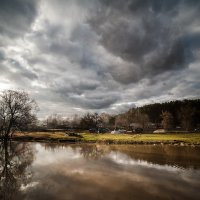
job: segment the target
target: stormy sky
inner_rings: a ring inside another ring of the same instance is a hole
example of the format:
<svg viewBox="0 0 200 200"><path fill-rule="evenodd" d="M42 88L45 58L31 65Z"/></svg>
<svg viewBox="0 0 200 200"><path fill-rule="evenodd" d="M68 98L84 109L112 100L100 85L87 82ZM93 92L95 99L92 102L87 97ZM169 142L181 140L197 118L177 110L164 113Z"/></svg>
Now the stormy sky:
<svg viewBox="0 0 200 200"><path fill-rule="evenodd" d="M44 117L52 113L58 113L68 117L75 113L80 114L87 112L102 112L117 113L125 111L131 107L156 102L160 102L179 99L200 97L200 1L196 0L57 0L0 0L0 90L11 89L22 89L27 91L37 102L40 108L39 117Z"/></svg>

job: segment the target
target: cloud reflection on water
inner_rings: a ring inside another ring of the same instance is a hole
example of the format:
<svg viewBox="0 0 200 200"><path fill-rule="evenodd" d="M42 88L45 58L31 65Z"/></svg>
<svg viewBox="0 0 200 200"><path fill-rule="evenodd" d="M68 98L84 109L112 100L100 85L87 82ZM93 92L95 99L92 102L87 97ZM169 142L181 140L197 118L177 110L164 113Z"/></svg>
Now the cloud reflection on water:
<svg viewBox="0 0 200 200"><path fill-rule="evenodd" d="M34 181L40 181L35 187L31 187L26 190L28 199L84 199L158 199L198 199L200 196L199 188L200 184L200 170L196 170L191 168L180 168L172 166L166 164L162 165L140 159L135 159L122 151L112 150L112 146L100 145L82 145L60 146L54 146L51 150L51 146L38 144L34 147L36 148L35 160L32 166L35 173Z"/></svg>
<svg viewBox="0 0 200 200"><path fill-rule="evenodd" d="M5 165L10 174L14 174L14 179L10 179L6 176L1 176L0 183L0 195L3 195L3 200L19 200L24 199L28 200L75 199L81 200L88 199L124 199L199 199L200 195L199 187L200 185L200 178L199 157L200 148L166 146L124 145L105 145L93 144L71 145L47 143L16 143L16 142L4 149L2 146L0 160L2 165L12 163L12 169ZM9 183L9 187L7 187L5 183ZM4 169L1 166L0 170ZM1 171L3 175L6 174Z"/></svg>

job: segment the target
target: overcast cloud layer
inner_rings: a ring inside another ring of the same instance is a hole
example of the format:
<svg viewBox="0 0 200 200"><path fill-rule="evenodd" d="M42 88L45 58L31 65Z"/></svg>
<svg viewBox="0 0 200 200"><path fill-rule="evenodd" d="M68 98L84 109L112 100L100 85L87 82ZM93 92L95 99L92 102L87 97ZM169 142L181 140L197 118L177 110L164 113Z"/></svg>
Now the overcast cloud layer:
<svg viewBox="0 0 200 200"><path fill-rule="evenodd" d="M9 89L25 89L38 102L40 109L39 116L44 117L51 113L59 113L63 115L70 116L75 113L81 114L90 111L116 113L124 111L131 107L154 102L166 101L174 99L193 98L200 98L200 0L164 0L160 1L150 0L50 0L1 0L0 5L0 90Z"/></svg>

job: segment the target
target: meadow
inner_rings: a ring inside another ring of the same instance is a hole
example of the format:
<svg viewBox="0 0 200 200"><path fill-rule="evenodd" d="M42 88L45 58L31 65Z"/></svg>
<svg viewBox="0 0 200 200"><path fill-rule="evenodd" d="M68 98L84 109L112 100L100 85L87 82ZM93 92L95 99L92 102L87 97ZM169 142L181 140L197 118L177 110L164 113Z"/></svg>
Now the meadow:
<svg viewBox="0 0 200 200"><path fill-rule="evenodd" d="M102 143L106 143L110 144L114 143L119 144L134 144L136 143L141 144L145 143L146 144L177 144L200 145L200 133L183 133L185 134L180 133L176 134L173 133L163 134L113 134L109 133L103 134L83 133L67 135L66 132L19 132L21 133L16 133L13 137L14 140L38 141L44 141L65 142L71 142Z"/></svg>

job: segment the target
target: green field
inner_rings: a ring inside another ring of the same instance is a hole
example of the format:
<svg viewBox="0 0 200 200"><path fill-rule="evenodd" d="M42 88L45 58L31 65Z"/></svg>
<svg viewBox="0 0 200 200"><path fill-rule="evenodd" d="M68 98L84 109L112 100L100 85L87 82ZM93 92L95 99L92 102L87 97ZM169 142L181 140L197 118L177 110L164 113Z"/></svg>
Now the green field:
<svg viewBox="0 0 200 200"><path fill-rule="evenodd" d="M90 142L95 143L93 142L110 143L120 143L124 144L139 143L170 143L174 144L179 143L179 144L183 143L192 144L200 144L200 133L175 134L109 134L111 133L105 134L101 134L83 133L79 133L80 137L70 136L66 136L64 132L33 132L29 133L16 133L13 138L13 139L20 140L43 141L47 141L68 142Z"/></svg>
<svg viewBox="0 0 200 200"><path fill-rule="evenodd" d="M86 141L109 141L111 140L119 142L127 143L136 142L184 142L194 144L200 144L200 134L196 134L192 133L194 134L94 134L83 134L85 142Z"/></svg>

